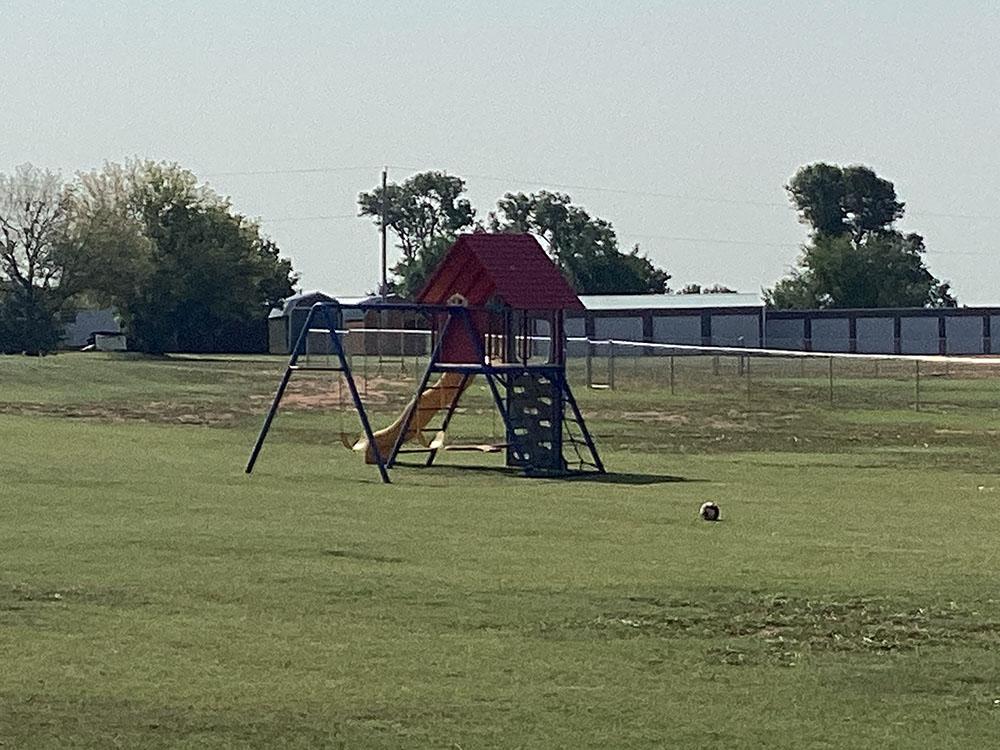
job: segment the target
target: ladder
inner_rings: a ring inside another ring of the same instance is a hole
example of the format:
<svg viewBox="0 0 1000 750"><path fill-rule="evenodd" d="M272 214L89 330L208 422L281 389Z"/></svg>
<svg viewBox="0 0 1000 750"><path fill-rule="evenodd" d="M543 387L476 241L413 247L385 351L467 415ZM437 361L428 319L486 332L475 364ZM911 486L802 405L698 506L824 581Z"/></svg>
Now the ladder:
<svg viewBox="0 0 1000 750"><path fill-rule="evenodd" d="M577 471L583 472L590 469L602 474L606 471L595 444L567 380L563 376L560 380L561 388L561 396L563 400L562 419L564 455L565 460L565 447L567 442L572 449L576 459ZM589 456L589 460L584 454L584 448ZM568 411L565 406L570 406Z"/></svg>

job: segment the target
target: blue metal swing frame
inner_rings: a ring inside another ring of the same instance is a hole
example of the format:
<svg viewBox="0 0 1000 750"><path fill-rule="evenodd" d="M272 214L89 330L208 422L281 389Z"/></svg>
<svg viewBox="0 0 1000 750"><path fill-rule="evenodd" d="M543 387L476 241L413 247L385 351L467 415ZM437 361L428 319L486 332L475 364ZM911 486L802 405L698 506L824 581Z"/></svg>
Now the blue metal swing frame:
<svg viewBox="0 0 1000 750"><path fill-rule="evenodd" d="M526 454L511 422L507 406L500 390L509 386L505 378L523 374L540 374L551 380L566 405L570 406L575 421L592 459L588 464L600 474L606 472L569 385L563 364L506 363L495 365L490 362L470 317L471 308L458 305L433 305L413 303L356 303L318 302L312 306L299 334L246 466L246 474L252 473L293 373L304 371L339 372L343 374L369 446L383 482L390 483L389 470L395 466L418 407L419 400L434 373L458 372L463 374L462 385L446 411L442 429L446 429L452 418L465 385L476 375L484 375L495 405L504 423L507 444L515 458ZM447 314L441 329L435 332L436 339L427 365L407 409L401 429L389 455L384 456L378 446L335 321L342 319L341 313L344 309L415 312L431 315ZM476 351L477 363L448 363L439 361L446 332L457 320ZM337 359L337 365L320 367L299 364L310 330L324 330L328 333L332 350ZM425 466L431 466L437 454L438 448L430 448ZM561 456L563 423L555 432L558 437L557 449ZM326 323L326 329L313 329L316 321ZM560 419L565 423L565 413L561 408ZM581 458L580 471L585 461Z"/></svg>

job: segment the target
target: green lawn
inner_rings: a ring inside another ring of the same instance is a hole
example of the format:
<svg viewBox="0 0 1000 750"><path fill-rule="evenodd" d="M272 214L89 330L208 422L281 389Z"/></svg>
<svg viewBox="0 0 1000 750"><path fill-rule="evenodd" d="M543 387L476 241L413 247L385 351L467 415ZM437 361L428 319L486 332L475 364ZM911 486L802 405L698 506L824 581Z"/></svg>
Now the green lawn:
<svg viewBox="0 0 1000 750"><path fill-rule="evenodd" d="M711 379L688 374L672 397L655 365L620 366L618 391L577 391L612 474L601 480L529 480L500 470L500 457L447 453L435 469L400 468L386 487L372 468L340 446L336 403L299 401L279 417L253 478L242 469L281 363L271 358L167 359L62 355L46 359L0 358L0 745L4 747L598 748L613 747L989 747L1000 733L1000 480L997 379L957 377L928 382L929 411L910 409L904 377L839 381L839 403L823 401L826 374L756 370L750 398L732 371ZM483 392L474 390L455 432L485 438L494 430ZM379 424L403 402L408 384L371 381ZM724 522L707 525L695 516L704 499L721 504ZM337 390L315 377L292 391L303 398Z"/></svg>

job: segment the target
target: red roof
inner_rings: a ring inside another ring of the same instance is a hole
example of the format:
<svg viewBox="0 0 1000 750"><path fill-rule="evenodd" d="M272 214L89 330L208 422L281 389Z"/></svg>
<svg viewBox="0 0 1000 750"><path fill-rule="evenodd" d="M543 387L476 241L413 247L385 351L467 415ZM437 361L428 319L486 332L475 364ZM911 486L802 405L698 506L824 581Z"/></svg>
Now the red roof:
<svg viewBox="0 0 1000 750"><path fill-rule="evenodd" d="M417 297L418 301L430 304L446 304L451 295L460 294L473 306L482 306L496 296L510 308L526 310L583 310L583 305L565 278L534 237L528 234L495 234L477 233L461 235L448 251Z"/></svg>

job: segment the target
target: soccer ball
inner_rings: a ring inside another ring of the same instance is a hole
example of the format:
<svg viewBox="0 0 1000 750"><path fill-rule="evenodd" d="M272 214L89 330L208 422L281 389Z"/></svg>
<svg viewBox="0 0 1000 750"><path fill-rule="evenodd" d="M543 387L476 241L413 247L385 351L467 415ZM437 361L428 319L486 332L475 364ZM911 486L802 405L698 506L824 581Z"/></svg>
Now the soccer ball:
<svg viewBox="0 0 1000 750"><path fill-rule="evenodd" d="M721 520L721 512L719 506L713 502L705 502L700 506L699 513L699 517L703 520L712 522Z"/></svg>

